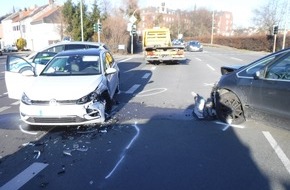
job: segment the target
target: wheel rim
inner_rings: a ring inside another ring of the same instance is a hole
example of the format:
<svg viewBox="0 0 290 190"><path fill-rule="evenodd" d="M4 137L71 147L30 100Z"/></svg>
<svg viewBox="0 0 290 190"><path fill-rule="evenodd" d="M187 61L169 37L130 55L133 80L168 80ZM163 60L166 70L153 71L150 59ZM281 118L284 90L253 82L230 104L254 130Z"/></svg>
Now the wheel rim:
<svg viewBox="0 0 290 190"><path fill-rule="evenodd" d="M239 119L242 118L243 118L243 112L242 107L239 101L235 99L230 99L225 101L221 108L223 117L226 119L224 120L230 120L230 119L234 121Z"/></svg>

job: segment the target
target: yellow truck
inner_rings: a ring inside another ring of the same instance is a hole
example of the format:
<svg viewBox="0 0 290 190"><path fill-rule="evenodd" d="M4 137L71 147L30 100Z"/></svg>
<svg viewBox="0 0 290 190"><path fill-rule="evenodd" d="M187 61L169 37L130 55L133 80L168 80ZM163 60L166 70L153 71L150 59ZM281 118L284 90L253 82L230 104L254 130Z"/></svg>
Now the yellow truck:
<svg viewBox="0 0 290 190"><path fill-rule="evenodd" d="M184 61L186 59L184 53L184 47L182 46L173 46L171 40L170 34L170 30L167 28L161 28L157 28L147 29L143 30L142 41L144 57L146 61L146 62L153 63L169 62L176 63L180 61Z"/></svg>

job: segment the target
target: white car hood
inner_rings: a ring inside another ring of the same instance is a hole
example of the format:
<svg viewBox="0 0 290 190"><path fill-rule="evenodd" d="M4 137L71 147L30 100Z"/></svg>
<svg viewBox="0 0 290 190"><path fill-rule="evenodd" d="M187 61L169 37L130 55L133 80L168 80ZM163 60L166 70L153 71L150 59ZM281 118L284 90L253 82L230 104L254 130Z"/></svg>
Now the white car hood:
<svg viewBox="0 0 290 190"><path fill-rule="evenodd" d="M53 99L60 100L76 100L94 91L101 82L102 80L102 75L93 75L91 76L60 76L62 77L54 76L38 76L32 85L24 91L27 96L32 100L49 100Z"/></svg>

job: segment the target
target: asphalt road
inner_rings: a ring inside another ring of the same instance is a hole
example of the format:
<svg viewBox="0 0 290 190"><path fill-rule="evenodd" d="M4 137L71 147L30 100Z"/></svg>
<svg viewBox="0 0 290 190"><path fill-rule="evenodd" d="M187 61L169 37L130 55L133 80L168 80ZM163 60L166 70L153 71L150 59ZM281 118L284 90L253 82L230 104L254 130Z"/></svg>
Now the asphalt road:
<svg viewBox="0 0 290 190"><path fill-rule="evenodd" d="M214 120L200 120L192 116L193 102L193 94L198 93L204 97L208 97L213 84L220 78L220 65L246 64L264 55L260 53L229 49L205 47L203 52L186 52L187 61L179 64L169 65L162 64L158 65L145 64L141 55L125 56L116 56L121 70L121 93L115 96L116 104L110 120L102 126L82 127L49 127L33 128L29 127L19 120L18 102L8 98L4 81L4 66L5 56L0 57L0 156L0 189L111 189L199 189L242 189L285 190L290 188L290 151L289 147L290 139L290 132L283 129L262 124L256 121L248 121L242 125L236 126L229 126Z"/></svg>

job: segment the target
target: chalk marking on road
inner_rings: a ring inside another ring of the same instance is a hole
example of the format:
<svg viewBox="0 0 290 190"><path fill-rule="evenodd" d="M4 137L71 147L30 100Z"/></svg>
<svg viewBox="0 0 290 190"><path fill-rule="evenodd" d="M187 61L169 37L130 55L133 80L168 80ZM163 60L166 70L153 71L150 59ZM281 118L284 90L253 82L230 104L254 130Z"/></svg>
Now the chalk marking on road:
<svg viewBox="0 0 290 190"><path fill-rule="evenodd" d="M207 65L211 70L215 71L215 69L213 67L208 64Z"/></svg>
<svg viewBox="0 0 290 190"><path fill-rule="evenodd" d="M145 79L150 78L148 77L152 74L151 73L148 73L144 74L142 78Z"/></svg>
<svg viewBox="0 0 290 190"><path fill-rule="evenodd" d="M20 103L20 101L17 101L11 104L12 105L19 105Z"/></svg>
<svg viewBox="0 0 290 190"><path fill-rule="evenodd" d="M238 58L232 57L229 58L240 61L244 61L243 60Z"/></svg>
<svg viewBox="0 0 290 190"><path fill-rule="evenodd" d="M5 106L0 108L0 112L2 112L10 108L10 106Z"/></svg>
<svg viewBox="0 0 290 190"><path fill-rule="evenodd" d="M240 128L241 129L246 128L242 125L236 125L224 123L219 121L215 121L215 123L220 125L224 125L223 129L222 130L222 131L226 131L226 130L230 128L228 127Z"/></svg>
<svg viewBox="0 0 290 190"><path fill-rule="evenodd" d="M201 61L203 61L199 58L195 58L196 60Z"/></svg>
<svg viewBox="0 0 290 190"><path fill-rule="evenodd" d="M285 167L289 174L290 174L290 162L288 158L281 148L280 147L276 141L270 133L271 132L265 131L263 131L263 133L266 138L274 150Z"/></svg>
<svg viewBox="0 0 290 190"><path fill-rule="evenodd" d="M1 189L11 189L16 190L20 188L26 183L34 177L41 171L49 165L47 164L36 162L35 162L27 168L12 179L0 188Z"/></svg>
<svg viewBox="0 0 290 190"><path fill-rule="evenodd" d="M162 93L168 90L166 89L168 88L155 88L153 89L148 90L144 91L143 91L137 94L136 97L141 97L150 96Z"/></svg>
<svg viewBox="0 0 290 190"><path fill-rule="evenodd" d="M124 93L128 94L132 94L142 85L138 84L136 84L132 86L129 90Z"/></svg>
<svg viewBox="0 0 290 190"><path fill-rule="evenodd" d="M124 158L125 158L126 152L128 150L138 137L140 132L140 130L137 125L137 122L134 122L136 123L132 126L136 129L137 132L130 142L126 147L124 151L121 156L120 160L117 162L115 166L111 171L105 178L106 179L108 179L114 172L118 167Z"/></svg>
<svg viewBox="0 0 290 190"><path fill-rule="evenodd" d="M32 135L37 135L39 133L35 132L30 132L23 129L21 125L19 125L19 129L24 133Z"/></svg>

